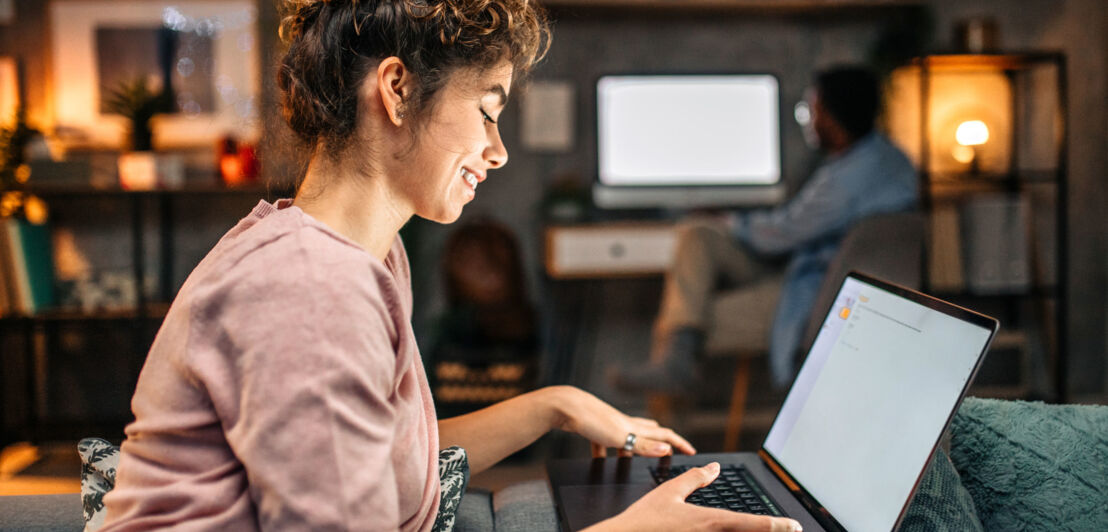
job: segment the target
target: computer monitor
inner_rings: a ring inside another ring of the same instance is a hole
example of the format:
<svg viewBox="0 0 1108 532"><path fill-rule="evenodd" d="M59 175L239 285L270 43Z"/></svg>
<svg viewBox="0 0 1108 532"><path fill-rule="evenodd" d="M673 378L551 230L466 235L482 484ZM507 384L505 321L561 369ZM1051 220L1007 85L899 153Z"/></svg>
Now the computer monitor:
<svg viewBox="0 0 1108 532"><path fill-rule="evenodd" d="M598 206L606 208L672 208L764 205L780 202L783 197L779 83L775 76L768 74L609 75L599 78L596 85L597 100L598 168L593 198Z"/></svg>

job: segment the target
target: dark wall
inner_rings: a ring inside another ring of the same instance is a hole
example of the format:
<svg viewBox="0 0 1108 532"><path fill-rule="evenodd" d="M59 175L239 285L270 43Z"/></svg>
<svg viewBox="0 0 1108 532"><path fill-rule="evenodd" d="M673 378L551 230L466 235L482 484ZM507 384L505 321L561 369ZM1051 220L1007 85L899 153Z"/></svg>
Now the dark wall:
<svg viewBox="0 0 1108 532"><path fill-rule="evenodd" d="M1068 60L1069 100L1069 203L1070 251L1068 272L1071 280L1068 335L1070 350L1070 388L1075 395L1102 393L1108 388L1108 339L1104 325L1108 308L1108 237L1108 156L1103 141L1108 135L1108 71L1104 67L1108 53L1108 8L1102 0L1072 0L1062 1L1008 0L1001 2L982 0L933 0L928 3L933 7L940 39L949 39L955 21L972 16L987 15L997 20L1001 47L1017 49L1055 49L1064 51Z"/></svg>
<svg viewBox="0 0 1108 532"><path fill-rule="evenodd" d="M836 62L870 60L882 29L897 17L898 10L827 10L803 16L792 12L697 14L670 10L658 15L626 8L622 10L569 10L555 12L554 44L547 59L536 70L534 78L570 81L577 89L575 150L565 154L534 154L522 148L518 134L518 101L506 111L502 131L511 154L509 166L493 174L463 216L491 214L507 221L522 235L536 290L542 300L542 220L540 208L544 192L554 179L568 174L587 184L595 167L593 84L599 74L615 71L698 71L743 70L775 72L781 79L784 106L790 107L801 95L812 71ZM1070 279L1069 386L1075 396L1095 397L1108 389L1108 341L1103 324L1108 316L1108 218L1103 207L1108 204L1105 142L1108 113L1108 72L1104 69L1108 48L1106 10L1101 0L1044 1L937 0L925 3L933 16L933 49L951 49L956 21L984 15L997 21L1000 46L1008 50L1053 49L1065 51L1069 64L1070 141L1069 170ZM805 148L796 124L786 119L783 130L786 179L794 186L806 177L816 156ZM429 227L415 251L432 263L448 228ZM434 277L426 277L420 299L432 313L438 303ZM643 325L608 344L626 345L649 329Z"/></svg>
<svg viewBox="0 0 1108 532"><path fill-rule="evenodd" d="M557 180L567 179L587 188L595 172L595 81L601 75L614 72L768 72L777 75L781 84L784 176L793 188L807 177L817 157L806 148L799 128L791 118L791 107L801 98L814 70L832 63L868 60L871 46L891 14L887 9L874 12L822 11L814 16L785 13L643 11L623 10L555 10L554 39L547 58L534 70L534 79L570 82L576 91L574 148L568 153L533 153L524 148L519 138L519 94L505 112L501 128L511 159L505 168L492 173L462 217L490 215L505 221L519 233L531 276L531 293L546 313L553 313L554 292L565 288L543 282L543 194ZM606 350L617 349L646 356L651 317L658 304L656 291L645 295L640 291L657 289L654 284L616 283L603 286L605 306L587 325L597 341L577 341L572 357L586 363L604 358ZM433 266L449 228L427 224L415 251L426 266ZM434 271L425 271L424 279L417 279L417 299L432 317L442 305ZM594 376L586 375L576 382L587 386ZM633 314L616 309L639 309Z"/></svg>
<svg viewBox="0 0 1108 532"><path fill-rule="evenodd" d="M545 190L556 177L569 174L587 182L594 168L592 83L597 75L611 71L667 71L746 70L774 72L781 77L784 104L790 107L800 96L812 70L835 62L866 60L877 37L895 9L826 9L805 16L794 12L654 13L628 8L617 10L563 10L555 13L555 41L548 58L534 73L534 78L570 81L577 89L576 112L577 134L574 152L563 154L534 154L522 149L518 138L518 100L505 111L502 131L512 157L508 167L492 175L464 216L490 214L511 224L521 236L533 297L541 304L545 296L541 270L542 252L540 204ZM1078 394L1102 393L1108 386L1106 355L1108 351L1108 217L1103 206L1108 205L1108 154L1104 140L1108 135L1108 15L1103 0L927 0L935 22L935 44L949 43L955 22L970 16L989 16L997 21L1001 47L1012 49L1061 49L1069 59L1071 254L1068 267L1072 283L1070 310L1071 388ZM29 116L33 123L48 124L50 113L48 1L16 0L16 23L0 27L0 53L19 57L23 65ZM263 118L267 131L261 148L267 174L284 181L299 173L299 161L288 148L291 139L282 126L273 89L273 66L281 55L276 33L278 18L274 0L259 0L259 24L263 47ZM434 273L439 250L449 228L418 222L418 236L409 243L417 267L418 326L441 306L438 281ZM793 186L804 178L814 162L792 121L784 122L785 176Z"/></svg>

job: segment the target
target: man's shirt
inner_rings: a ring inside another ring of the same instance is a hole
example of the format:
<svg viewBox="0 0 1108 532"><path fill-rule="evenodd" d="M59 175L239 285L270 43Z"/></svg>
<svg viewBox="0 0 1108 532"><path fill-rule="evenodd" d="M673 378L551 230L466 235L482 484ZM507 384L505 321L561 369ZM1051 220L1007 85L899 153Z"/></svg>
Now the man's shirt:
<svg viewBox="0 0 1108 532"><path fill-rule="evenodd" d="M769 256L791 255L770 338L770 363L775 384L786 386L793 376L793 359L828 266L846 233L855 222L874 214L912 210L916 207L918 196L917 173L906 156L883 135L871 133L857 141L843 153L829 158L791 200L776 208L735 215L733 235L740 243L760 255Z"/></svg>

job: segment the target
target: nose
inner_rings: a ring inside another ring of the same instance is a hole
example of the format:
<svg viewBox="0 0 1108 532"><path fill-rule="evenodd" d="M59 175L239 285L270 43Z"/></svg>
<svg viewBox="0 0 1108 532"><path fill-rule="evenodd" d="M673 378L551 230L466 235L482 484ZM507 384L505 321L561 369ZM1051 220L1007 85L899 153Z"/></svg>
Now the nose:
<svg viewBox="0 0 1108 532"><path fill-rule="evenodd" d="M488 164L490 169L496 169L505 165L508 160L508 153L503 143L498 128L494 127L491 128L489 144L485 150L483 155Z"/></svg>

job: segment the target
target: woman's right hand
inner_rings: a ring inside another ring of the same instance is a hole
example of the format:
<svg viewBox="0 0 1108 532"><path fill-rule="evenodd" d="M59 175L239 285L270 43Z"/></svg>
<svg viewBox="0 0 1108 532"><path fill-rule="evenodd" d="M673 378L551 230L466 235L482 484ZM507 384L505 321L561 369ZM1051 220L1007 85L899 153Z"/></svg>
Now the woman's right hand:
<svg viewBox="0 0 1108 532"><path fill-rule="evenodd" d="M662 484L641 498L620 514L588 529L594 532L627 530L632 531L695 531L774 532L799 532L803 529L797 521L787 518L753 515L718 509L708 508L686 503L685 499L694 491L711 483L720 473L720 465L714 462L703 467L694 468Z"/></svg>

